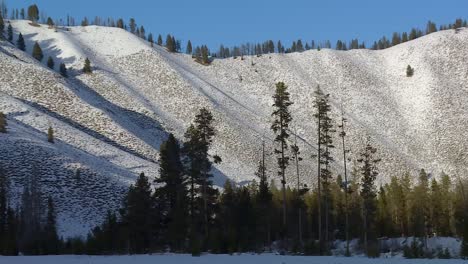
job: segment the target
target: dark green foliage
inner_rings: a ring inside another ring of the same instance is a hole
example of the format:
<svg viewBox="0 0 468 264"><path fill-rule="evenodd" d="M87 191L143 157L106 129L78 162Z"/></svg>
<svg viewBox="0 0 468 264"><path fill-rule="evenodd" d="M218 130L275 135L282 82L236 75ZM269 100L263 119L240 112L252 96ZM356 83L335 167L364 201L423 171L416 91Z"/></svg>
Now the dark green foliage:
<svg viewBox="0 0 468 264"><path fill-rule="evenodd" d="M92 73L91 63L89 59L87 58L86 57L85 62L83 69L83 72L88 74Z"/></svg>
<svg viewBox="0 0 468 264"><path fill-rule="evenodd" d="M359 155L360 157L357 161L361 164L360 169L361 177L361 195L363 202L364 247L367 255L372 255L372 244L377 243L376 224L375 220L377 208L376 201L377 197L377 193L375 185L375 181L378 174L377 164L382 160L375 157L377 151L368 140L365 149L362 150Z"/></svg>
<svg viewBox="0 0 468 264"><path fill-rule="evenodd" d="M193 50L192 52L192 45L190 40L188 40L186 50L186 54L192 54Z"/></svg>
<svg viewBox="0 0 468 264"><path fill-rule="evenodd" d="M165 213L161 220L162 224L165 228L165 232L163 232L163 239L170 247L174 251L179 251L184 249L184 242L187 237L188 223L187 219L188 215L187 184L187 179L184 173L181 160L179 143L171 133L167 140L161 145L159 162L160 166L159 173L160 177L154 181L160 187L155 190L155 197L159 204L158 209Z"/></svg>
<svg viewBox="0 0 468 264"><path fill-rule="evenodd" d="M47 24L49 27L50 28L54 27L54 23L51 17L48 17L47 20Z"/></svg>
<svg viewBox="0 0 468 264"><path fill-rule="evenodd" d="M3 33L5 29L5 25L3 17L1 11L0 12L0 38L3 38Z"/></svg>
<svg viewBox="0 0 468 264"><path fill-rule="evenodd" d="M165 42L166 49L170 52L176 52L176 43L174 37L172 37L172 36L168 34L166 38L166 44Z"/></svg>
<svg viewBox="0 0 468 264"><path fill-rule="evenodd" d="M467 257L468 259L468 214L466 210L466 204L464 207L465 209L463 215L464 218L460 221L462 221L462 242L460 252L460 256L461 256L466 259Z"/></svg>
<svg viewBox="0 0 468 264"><path fill-rule="evenodd" d="M37 5L34 4L30 6L29 5L27 13L28 15L28 19L32 21L34 23L38 21L39 17L39 10L37 6Z"/></svg>
<svg viewBox="0 0 468 264"><path fill-rule="evenodd" d="M57 233L56 224L56 216L55 207L53 201L51 197L49 197L47 203L47 215L43 233L44 233L43 237L44 241L44 254L50 255L54 255L59 253L60 247L60 241Z"/></svg>
<svg viewBox="0 0 468 264"><path fill-rule="evenodd" d="M135 34L136 30L136 23L134 18L130 18L129 24L130 32L133 34Z"/></svg>
<svg viewBox="0 0 468 264"><path fill-rule="evenodd" d="M47 135L47 139L49 143L54 143L54 131L52 127L49 127L48 130Z"/></svg>
<svg viewBox="0 0 468 264"><path fill-rule="evenodd" d="M67 69L65 64L63 63L61 63L59 68L60 72L60 74L64 77L68 77Z"/></svg>
<svg viewBox="0 0 468 264"><path fill-rule="evenodd" d="M285 234L287 226L287 222L286 187L286 176L285 171L289 163L290 158L286 150L288 149L289 125L292 120L289 108L293 103L290 100L290 96L286 85L282 82L278 82L276 85L276 91L273 97L274 101L273 105L274 109L272 115L274 120L271 126L272 131L275 133L275 141L279 146L279 148L275 148L274 152L277 154L278 174L281 179L283 198L283 210L282 214L283 222L283 233Z"/></svg>
<svg viewBox="0 0 468 264"><path fill-rule="evenodd" d="M161 34L158 35L157 44L160 46L164 45L163 44L163 42Z"/></svg>
<svg viewBox="0 0 468 264"><path fill-rule="evenodd" d="M39 61L43 61L42 60L44 56L41 48L38 43L39 42L35 42L35 45L34 43L32 54L33 58L34 58Z"/></svg>
<svg viewBox="0 0 468 264"><path fill-rule="evenodd" d="M53 58L49 56L48 58L47 65L50 69L54 69L54 65L55 65Z"/></svg>
<svg viewBox="0 0 468 264"><path fill-rule="evenodd" d="M7 29L7 37L8 41L12 42L13 40L13 29L11 25L11 23L9 23Z"/></svg>
<svg viewBox="0 0 468 264"><path fill-rule="evenodd" d="M0 133L6 133L7 131L7 122L5 114L2 112L0 112Z"/></svg>
<svg viewBox="0 0 468 264"><path fill-rule="evenodd" d="M125 25L123 19L121 18L120 17L117 21L116 26L119 28L124 29Z"/></svg>
<svg viewBox="0 0 468 264"><path fill-rule="evenodd" d="M154 209L153 204L154 205L151 187L148 179L142 172L135 183L135 184L130 187L127 195L124 201L124 205L121 213L122 215L122 221L126 228L128 233L129 253L148 253L151 245L151 239L152 233L147 231L152 230L153 220L152 213Z"/></svg>
<svg viewBox="0 0 468 264"><path fill-rule="evenodd" d="M414 69L409 65L408 64L406 71L406 76L408 77L412 77L414 74Z"/></svg>
<svg viewBox="0 0 468 264"><path fill-rule="evenodd" d="M25 42L22 34L20 33L18 37L17 44L18 49L22 50L23 51L27 50L26 49Z"/></svg>
<svg viewBox="0 0 468 264"><path fill-rule="evenodd" d="M151 32L148 36L148 42L150 42L152 48L154 46L154 42L153 35Z"/></svg>

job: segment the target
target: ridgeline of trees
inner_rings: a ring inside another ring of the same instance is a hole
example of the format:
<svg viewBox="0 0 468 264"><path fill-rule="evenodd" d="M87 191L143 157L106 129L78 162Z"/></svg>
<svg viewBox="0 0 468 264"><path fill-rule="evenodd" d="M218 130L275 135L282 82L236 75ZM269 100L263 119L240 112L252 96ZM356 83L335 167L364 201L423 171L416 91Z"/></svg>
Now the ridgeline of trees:
<svg viewBox="0 0 468 264"><path fill-rule="evenodd" d="M260 56L264 54L300 52L311 50L331 49L332 45L330 40L320 41L313 40L309 41L299 39L293 41L289 47L285 47L280 40L275 43L272 39L259 43L246 43L229 47L221 44L216 52L211 53L205 45L198 46L201 51L197 53L197 48L192 48L192 43L188 39L186 51L187 54L192 54L197 61L203 64L209 64L209 60L202 57L202 52L205 46L208 57L221 58L239 57L243 58L244 55L253 55ZM37 5L32 5L27 8L27 14L23 8L11 10L10 19L30 19L34 25L37 22L49 25L49 28L81 25L86 26L92 25L122 28L149 42L153 47L154 41L152 33L147 34L144 25L138 25L134 18L129 19L128 24L121 18L115 19L110 17L104 18L96 16L92 20L85 16L79 24L74 17L67 15L66 19L56 19L55 21L43 11L40 11ZM388 48L438 31L438 30L457 29L463 27L467 27L467 21L458 17L455 22L450 24L437 26L433 21L428 21L425 29L413 28L406 32L396 32L392 33L391 37L384 36L380 39L374 42L368 47L365 42L356 39L351 39L350 41L338 40L333 47L337 50L368 49L379 50ZM165 44L160 33L155 44L161 46L165 46L169 52L181 52L182 42L168 33ZM3 18L7 17L8 9L4 2L0 9L0 32L5 31L2 27Z"/></svg>

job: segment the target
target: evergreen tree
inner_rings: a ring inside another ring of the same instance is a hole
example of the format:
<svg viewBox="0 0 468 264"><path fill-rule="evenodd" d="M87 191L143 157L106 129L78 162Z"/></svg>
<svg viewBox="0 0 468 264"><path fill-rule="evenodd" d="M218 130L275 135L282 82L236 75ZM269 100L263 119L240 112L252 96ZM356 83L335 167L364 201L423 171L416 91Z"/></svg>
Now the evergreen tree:
<svg viewBox="0 0 468 264"><path fill-rule="evenodd" d="M257 172L254 174L260 179L259 184L258 191L255 198L257 215L256 218L257 219L256 228L260 242L260 247L262 248L266 246L269 246L272 240L271 230L272 198L272 194L268 183L268 179L266 165L265 160L266 156L265 151L265 145L262 141L262 159L259 164Z"/></svg>
<svg viewBox="0 0 468 264"><path fill-rule="evenodd" d="M5 114L2 112L0 112L0 133L6 133L7 131L7 122Z"/></svg>
<svg viewBox="0 0 468 264"><path fill-rule="evenodd" d="M124 206L122 210L122 220L127 229L128 235L127 239L130 253L147 253L151 245L151 232L149 232L153 224L152 213L154 203L152 194L151 185L147 177L142 172L135 183L135 184L130 187L128 192L124 201Z"/></svg>
<svg viewBox="0 0 468 264"><path fill-rule="evenodd" d="M64 77L68 77L66 65L63 63L61 63L60 66L60 74Z"/></svg>
<svg viewBox="0 0 468 264"><path fill-rule="evenodd" d="M20 33L18 37L17 44L17 46L20 50L25 51L26 49L26 48L24 40L23 35Z"/></svg>
<svg viewBox="0 0 468 264"><path fill-rule="evenodd" d="M51 17L48 17L47 20L47 25L50 27L48 28L53 28L54 27L54 23Z"/></svg>
<svg viewBox="0 0 468 264"><path fill-rule="evenodd" d="M408 77L412 77L414 74L414 69L409 65L408 64L406 71L406 76Z"/></svg>
<svg viewBox="0 0 468 264"><path fill-rule="evenodd" d="M44 56L42 50L39 45L37 41L36 41L33 47L32 55L33 57L34 58L39 61L43 61L42 60Z"/></svg>
<svg viewBox="0 0 468 264"><path fill-rule="evenodd" d="M122 18L121 18L117 20L116 26L119 28L124 29L125 25L124 26L124 22Z"/></svg>
<svg viewBox="0 0 468 264"><path fill-rule="evenodd" d="M8 22L7 33L7 37L8 41L12 42L13 40L13 29L10 22L9 24Z"/></svg>
<svg viewBox="0 0 468 264"><path fill-rule="evenodd" d="M163 44L163 42L161 34L158 35L157 44L160 46L164 45Z"/></svg>
<svg viewBox="0 0 468 264"><path fill-rule="evenodd" d="M28 7L28 9L27 14L28 12L28 19L32 21L34 23L38 21L39 17L39 10L37 6L37 5L34 4Z"/></svg>
<svg viewBox="0 0 468 264"><path fill-rule="evenodd" d="M55 207L53 201L51 197L49 197L47 203L47 213L46 222L44 228L44 237L43 237L45 244L44 243L45 252L43 253L50 255L54 255L59 253L59 249L60 241L57 233L56 224L56 218Z"/></svg>
<svg viewBox="0 0 468 264"><path fill-rule="evenodd" d="M54 65L55 65L54 61L50 55L48 58L47 65L50 69L54 69Z"/></svg>
<svg viewBox="0 0 468 264"><path fill-rule="evenodd" d="M134 34L135 34L136 30L136 23L134 18L130 18L129 24L130 30L131 33Z"/></svg>
<svg viewBox="0 0 468 264"><path fill-rule="evenodd" d="M314 107L316 110L314 116L317 121L317 131L318 135L317 140L317 155L318 191L317 196L318 202L318 217L319 249L320 253L328 253L329 219L329 202L331 197L330 188L331 178L330 163L334 161L330 151L333 147L332 134L334 132L332 119L330 117L331 107L329 103L329 94L324 94L318 85L315 95ZM324 215L325 221L325 237L322 236L322 219ZM324 207L324 211L322 214L322 203Z"/></svg>
<svg viewBox="0 0 468 264"><path fill-rule="evenodd" d="M288 147L287 139L289 138L289 125L292 120L289 110L289 106L293 104L290 100L290 96L286 85L282 82L278 82L276 85L276 91L273 97L274 101L273 105L274 109L272 115L274 118L273 124L271 126L272 131L276 134L275 140L279 145L280 147L275 149L275 152L278 156L277 161L279 170L278 173L281 179L283 199L283 216L282 214L283 222L282 235L284 240L285 239L287 223L286 222L287 217L286 198L286 178L285 171L289 163L289 157L286 151Z"/></svg>
<svg viewBox="0 0 468 264"><path fill-rule="evenodd" d="M88 74L92 73L92 70L90 61L87 57L85 60L84 68L83 66L83 71L84 73L88 73Z"/></svg>
<svg viewBox="0 0 468 264"><path fill-rule="evenodd" d="M205 243L209 235L209 226L211 222L215 208L215 204L218 193L216 189L213 188L211 179L212 177L211 170L213 162L218 163L222 160L217 156L210 157L208 153L210 147L212 143L215 132L213 124L214 120L210 111L203 107L196 116L194 124L190 126L185 134L186 141L184 144L184 162L190 183L189 187L190 197L190 243L193 254L198 254L200 249L198 243L201 238Z"/></svg>
<svg viewBox="0 0 468 264"><path fill-rule="evenodd" d="M160 209L163 214L163 224L167 230L164 241L167 242L172 250L179 250L183 249L188 227L187 226L187 180L184 173L180 155L180 148L178 143L174 136L170 134L167 140L161 145L159 162L160 166L159 173L160 177L154 181L161 187L156 188L155 195L160 205Z"/></svg>
<svg viewBox="0 0 468 264"><path fill-rule="evenodd" d="M0 38L3 38L3 33L5 29L5 26L3 17L1 11L0 13Z"/></svg>
<svg viewBox="0 0 468 264"><path fill-rule="evenodd" d="M190 40L188 40L186 50L186 54L192 54L192 44Z"/></svg>
<svg viewBox="0 0 468 264"><path fill-rule="evenodd" d="M426 34L430 34L436 32L437 32L437 28L436 24L431 21L428 21L426 28Z"/></svg>
<svg viewBox="0 0 468 264"><path fill-rule="evenodd" d="M148 36L148 42L150 42L152 48L154 46L154 42L153 35L151 32Z"/></svg>
<svg viewBox="0 0 468 264"><path fill-rule="evenodd" d="M54 143L54 131L52 127L50 127L48 128L47 139L49 143Z"/></svg>
<svg viewBox="0 0 468 264"><path fill-rule="evenodd" d="M349 191L348 187L349 185L348 181L347 168L347 155L346 155L349 151L346 147L346 129L345 124L347 123L347 119L344 116L344 112L342 112L341 123L341 125L339 125L340 131L339 135L342 139L343 160L344 166L343 165L344 171L344 182L342 186L344 190L345 208L345 228L346 250L346 256L350 256L349 245L349 216L348 197Z"/></svg>
<svg viewBox="0 0 468 264"><path fill-rule="evenodd" d="M360 157L357 161L361 164L360 171L362 177L361 182L361 195L363 202L364 247L367 255L373 257L377 255L379 251L373 247L377 247L376 238L375 216L376 210L376 200L377 194L375 185L375 181L378 174L377 165L381 160L374 157L377 151L377 149L372 146L368 139L364 150L359 155Z"/></svg>

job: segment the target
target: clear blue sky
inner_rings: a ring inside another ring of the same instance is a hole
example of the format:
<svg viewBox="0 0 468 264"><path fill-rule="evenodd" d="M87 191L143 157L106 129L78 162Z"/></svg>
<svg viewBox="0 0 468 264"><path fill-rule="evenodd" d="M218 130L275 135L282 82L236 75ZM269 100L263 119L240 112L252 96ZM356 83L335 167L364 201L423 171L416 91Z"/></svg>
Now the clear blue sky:
<svg viewBox="0 0 468 264"><path fill-rule="evenodd" d="M139 25L144 25L147 33L151 32L156 36L160 33L164 36L169 32L185 43L189 38L194 45L206 44L215 51L222 42L228 46L248 42L258 42L270 39L276 40L280 39L287 45L296 39L321 41L329 39L333 46L339 38L348 41L355 37L369 45L375 40L384 35L390 36L393 31L408 31L412 27L424 28L428 20L434 21L437 25L451 23L458 17L468 18L468 0L414 0L390 0L386 1L372 0L297 0L293 1L259 0L136 0L129 1L112 0L5 0L10 9L24 7L34 3L38 4L40 11L44 11L53 18L65 18L67 14L75 17L78 24L84 16L91 18L95 16L121 18L128 22L129 17L134 17Z"/></svg>

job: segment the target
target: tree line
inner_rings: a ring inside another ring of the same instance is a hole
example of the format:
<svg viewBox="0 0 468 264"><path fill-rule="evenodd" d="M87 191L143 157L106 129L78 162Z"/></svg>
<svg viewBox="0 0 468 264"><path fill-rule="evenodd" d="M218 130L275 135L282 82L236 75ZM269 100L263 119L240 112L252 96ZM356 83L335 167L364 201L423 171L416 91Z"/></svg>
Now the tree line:
<svg viewBox="0 0 468 264"><path fill-rule="evenodd" d="M292 104L287 85L279 81L273 98L272 123L271 128L275 140L273 152L277 158L276 175L271 173L265 162L265 156L268 151L264 142L257 170L252 173L256 179L242 186L230 181L226 182L222 190L213 186L212 165L223 161L219 156L211 155L210 149L216 134L214 115L207 109L201 108L180 143L171 133L160 148L159 177L152 181L142 173L123 198L121 209L116 212L109 211L102 224L94 228L86 239L74 238L63 240L57 237L53 202L49 198L47 209L37 202L42 199L36 178L25 187L20 212L13 211L7 199L7 172L2 175L0 189L1 230L0 235L5 254L51 254L56 252L62 254L131 254L155 252L188 252L198 256L202 252L218 253L279 251L291 254L330 255L335 240L346 240L346 255L350 255L349 240L359 238L359 251L373 257L390 249L382 248L379 239L386 237L416 237L419 242L404 249L407 257L426 257L437 253L424 251L428 237L451 236L463 238L460 256L468 256L468 235L467 206L463 180L443 174L438 177L421 170L416 180L410 173L391 177L387 183L377 186L380 159L371 139L367 139L352 166L347 162L346 119L343 114L339 121L332 119L329 97L319 86L315 91L314 114L317 130L316 153L300 149L290 127L293 117L290 108ZM301 156L312 154L317 160L316 184L308 187L299 176ZM344 169L340 174L331 169L338 155L343 155ZM287 166L295 166L297 183L286 181ZM6 117L0 114L0 131L6 132ZM335 144L342 144L343 153L336 153ZM447 257L446 250L438 257Z"/></svg>
<svg viewBox="0 0 468 264"><path fill-rule="evenodd" d="M209 60L202 55L204 48L208 57L219 58L235 58L250 55L260 56L264 54L301 52L311 50L329 49L333 48L337 50L368 49L377 50L385 49L438 31L438 30L457 29L463 27L467 27L467 20L459 18L452 23L438 26L432 21L428 21L425 29L413 28L408 32L394 32L391 37L384 36L378 40L374 41L371 46L366 46L366 43L356 38L348 41L338 39L333 46L330 40L320 41L313 40L308 42L301 39L292 41L289 47L285 47L280 40L275 43L272 39L259 43L251 43L249 42L231 47L221 44L216 52L209 52L207 45L201 45L196 48L192 48L191 40L187 40L185 53L192 55L199 62L203 64L209 64ZM39 12L38 5L30 5L25 12L24 8L11 10L10 19L29 19L34 23L39 22L47 24L51 27L63 26L75 26L79 25L84 26L92 25L122 28L149 42L153 45L155 36L151 33L147 34L144 25L137 25L135 18L130 18L127 24L123 18L114 19L110 17L106 19L98 16L91 19L84 17L79 24L74 17L67 15L66 19L53 19L46 15L45 11ZM160 46L165 46L169 52L182 52L182 45L181 40L175 39L173 35L168 33L165 44L160 33L156 42ZM0 9L0 32L3 32L2 24L4 24L2 17L8 17L8 8L3 0Z"/></svg>

